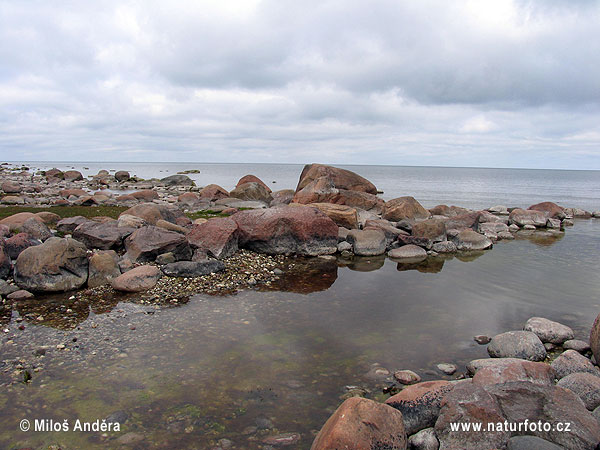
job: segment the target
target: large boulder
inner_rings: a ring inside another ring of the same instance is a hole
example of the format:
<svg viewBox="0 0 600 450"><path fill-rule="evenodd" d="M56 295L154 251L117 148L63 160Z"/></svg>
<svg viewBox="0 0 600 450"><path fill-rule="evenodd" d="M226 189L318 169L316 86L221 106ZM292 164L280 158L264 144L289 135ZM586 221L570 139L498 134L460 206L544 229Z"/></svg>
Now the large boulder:
<svg viewBox="0 0 600 450"><path fill-rule="evenodd" d="M510 331L494 336L487 347L489 355L496 358L519 358L534 361L543 361L546 357L546 350L543 344L536 334L528 331Z"/></svg>
<svg viewBox="0 0 600 450"><path fill-rule="evenodd" d="M80 225L87 222L90 222L91 220L85 217L81 216L74 216L59 220L56 226L57 230L62 233L67 234L71 233Z"/></svg>
<svg viewBox="0 0 600 450"><path fill-rule="evenodd" d="M12 236L4 241L4 250L7 256L13 260L17 259L17 258L21 252L30 247L39 245L40 241L31 237L26 233L19 233Z"/></svg>
<svg viewBox="0 0 600 450"><path fill-rule="evenodd" d="M243 184L239 185L233 190L229 194L231 197L236 198L243 200L250 200L261 201L267 204L271 203L272 197L269 190L262 184L255 182L248 182Z"/></svg>
<svg viewBox="0 0 600 450"><path fill-rule="evenodd" d="M35 214L28 212L20 212L22 213L17 213L0 220L0 225L4 225L8 226L10 231L13 232L19 229L23 224L27 220L35 216Z"/></svg>
<svg viewBox="0 0 600 450"><path fill-rule="evenodd" d="M485 236L474 231L469 229L465 229L450 238L455 243L458 250L461 251L473 251L484 250L492 247L493 244L491 240Z"/></svg>
<svg viewBox="0 0 600 450"><path fill-rule="evenodd" d="M350 229L358 229L358 217L356 209L348 206L329 203L311 203L310 206L318 209L324 213L334 221L338 226Z"/></svg>
<svg viewBox="0 0 600 450"><path fill-rule="evenodd" d="M447 233L451 230L456 230L461 231L467 229L476 230L478 227L480 216L480 212L469 212L455 216L454 216L447 220L445 222Z"/></svg>
<svg viewBox="0 0 600 450"><path fill-rule="evenodd" d="M168 176L159 180L166 186L194 186L195 184L193 180L186 175L180 174L176 174L174 175Z"/></svg>
<svg viewBox="0 0 600 450"><path fill-rule="evenodd" d="M596 361L600 361L600 313L596 318L593 324L590 334L590 346L593 354L594 354Z"/></svg>
<svg viewBox="0 0 600 450"><path fill-rule="evenodd" d="M229 197L229 193L225 189L218 185L214 184L210 184L201 189L198 193L201 199L204 199L210 201L215 201L220 199Z"/></svg>
<svg viewBox="0 0 600 450"><path fill-rule="evenodd" d="M551 363L551 366L556 373L558 379L563 378L570 374L579 372L582 373L590 373L597 376L600 376L600 369L592 364L590 360L576 351L574 350L566 350Z"/></svg>
<svg viewBox="0 0 600 450"><path fill-rule="evenodd" d="M384 206L384 201L375 195L366 192L343 189L336 187L333 181L326 177L321 177L312 181L296 193L293 198L293 202L302 204L321 203L331 203L345 205L366 210L373 210L378 213L382 211Z"/></svg>
<svg viewBox="0 0 600 450"><path fill-rule="evenodd" d="M79 288L86 283L88 276L88 268L87 249L83 244L71 238L57 238L53 237L46 240L43 244L27 248L20 254L15 263L14 276L15 282L23 289L34 292L58 292L67 291Z"/></svg>
<svg viewBox="0 0 600 450"><path fill-rule="evenodd" d="M327 215L314 208L303 208L286 206L260 210L242 211L230 217L237 223L239 230L239 245L260 252L271 254L299 254L312 256L335 253L337 249L338 227Z"/></svg>
<svg viewBox="0 0 600 450"><path fill-rule="evenodd" d="M214 218L200 224L195 224L190 232L188 233L187 238L192 247L206 252L219 259L229 257L238 251L238 226L236 222L230 218Z"/></svg>
<svg viewBox="0 0 600 450"><path fill-rule="evenodd" d="M151 189L143 189L134 192L130 194L129 195L137 200L139 200L145 202L151 202L151 201L159 198L159 196L157 192Z"/></svg>
<svg viewBox="0 0 600 450"><path fill-rule="evenodd" d="M8 194L19 193L23 190L22 189L21 185L17 182L11 181L4 181L0 186L0 187L4 192Z"/></svg>
<svg viewBox="0 0 600 450"><path fill-rule="evenodd" d="M411 385L405 388L397 394L387 399L385 403L400 411L402 414L405 428L408 435L411 435L425 428L432 427L435 423L440 411L442 398L454 388L450 382L443 380L423 382Z"/></svg>
<svg viewBox="0 0 600 450"><path fill-rule="evenodd" d="M399 221L404 219L413 220L419 220L428 219L430 215L429 211L424 208L417 200L409 196L392 199L385 203L385 205L382 217L387 220L394 221Z"/></svg>
<svg viewBox="0 0 600 450"><path fill-rule="evenodd" d="M286 189L282 190L276 191L271 194L273 199L270 204L271 207L282 205L287 205L291 203L295 194L295 191L291 189Z"/></svg>
<svg viewBox="0 0 600 450"><path fill-rule="evenodd" d="M128 181L131 177L130 178L130 174L128 171L120 170L122 171L117 171L114 176L117 181L119 182L123 182Z"/></svg>
<svg viewBox="0 0 600 450"><path fill-rule="evenodd" d="M591 411L600 406L600 374L595 374L579 372L572 373L560 379L556 385L570 390L579 396L589 411Z"/></svg>
<svg viewBox="0 0 600 450"><path fill-rule="evenodd" d="M346 240L352 245L354 254L360 256L374 256L384 254L387 246L387 240L384 232L379 229L373 228L372 229L352 230L348 233Z"/></svg>
<svg viewBox="0 0 600 450"><path fill-rule="evenodd" d="M545 227L548 219L547 215L545 212L534 210L525 210L518 208L512 210L509 216L509 223L514 224L520 227L523 227L527 225L532 225L539 228L541 227Z"/></svg>
<svg viewBox="0 0 600 450"><path fill-rule="evenodd" d="M121 275L121 274L118 264L118 257L115 251L111 250L95 252L89 259L89 266L88 287L92 288L107 284L113 279Z"/></svg>
<svg viewBox="0 0 600 450"><path fill-rule="evenodd" d="M79 181L83 180L83 176L80 171L74 170L68 170L64 172L64 180L67 181L73 182L75 181Z"/></svg>
<svg viewBox="0 0 600 450"><path fill-rule="evenodd" d="M246 183L253 182L260 184L265 188L268 193L271 193L272 191L262 180L254 175L249 174L244 176L240 179L236 185L236 187L238 187Z"/></svg>
<svg viewBox="0 0 600 450"><path fill-rule="evenodd" d="M327 421L316 437L310 450L324 450L345 449L368 450L380 449L393 450L405 450L407 446L407 437L401 413L386 405L364 398L355 397L345 400L342 404Z"/></svg>
<svg viewBox="0 0 600 450"><path fill-rule="evenodd" d="M117 222L107 223L100 223L93 221L87 221L76 227L73 233L73 238L85 244L90 249L102 249L100 250L119 249L122 247L124 238L133 232L135 228L119 227Z"/></svg>
<svg viewBox="0 0 600 450"><path fill-rule="evenodd" d="M536 334L540 339L544 343L562 344L566 341L574 338L574 331L569 327L545 318L537 317L533 317L528 319L523 329L526 331L530 331Z"/></svg>
<svg viewBox="0 0 600 450"><path fill-rule="evenodd" d="M557 375L553 367L543 362L536 362L518 359L508 358L498 358L491 361L499 361L501 363L489 365L478 370L474 375L472 381L474 385L484 386L516 381L525 381L537 384L546 385L552 385Z"/></svg>
<svg viewBox="0 0 600 450"><path fill-rule="evenodd" d="M197 277L220 271L225 270L225 266L223 262L216 260L207 260L201 261L183 261L175 262L164 265L161 269L164 274L171 277Z"/></svg>
<svg viewBox="0 0 600 450"><path fill-rule="evenodd" d="M155 225L158 220L162 219L172 223L176 223L177 219L185 215L178 208L174 208L164 205L160 205L152 203L143 203L132 207L120 214L120 216L125 215L131 215L142 218L150 225Z"/></svg>
<svg viewBox="0 0 600 450"><path fill-rule="evenodd" d="M134 268L113 279L111 283L114 290L126 292L139 292L148 290L155 286L161 276L161 272L159 268L155 266L143 265Z"/></svg>
<svg viewBox="0 0 600 450"><path fill-rule="evenodd" d="M48 227L40 218L36 216L29 219L24 222L20 230L25 233L32 238L44 241L50 237L52 237L52 233Z"/></svg>
<svg viewBox="0 0 600 450"><path fill-rule="evenodd" d="M434 243L438 242L442 242L446 240L446 229L445 222L441 220L435 219L429 219L427 220L421 221L413 224L411 234L413 236L426 238L430 240Z"/></svg>
<svg viewBox="0 0 600 450"><path fill-rule="evenodd" d="M397 240L399 236L406 236L409 234L405 231L400 229L393 226L391 222L383 219L367 219L364 224L364 229L371 229L373 228L381 230L385 234L388 246L393 242Z"/></svg>
<svg viewBox="0 0 600 450"><path fill-rule="evenodd" d="M547 217L561 220L565 218L566 216L563 208L556 204L552 202L542 202L529 207L528 210L540 211L541 212L546 213Z"/></svg>
<svg viewBox="0 0 600 450"><path fill-rule="evenodd" d="M304 167L299 180L296 190L298 192L313 181L319 178L324 177L330 180L336 188L340 189L363 192L371 194L377 194L377 188L371 182L359 175L351 171L321 164L309 164Z"/></svg>
<svg viewBox="0 0 600 450"><path fill-rule="evenodd" d="M140 227L125 239L125 247L129 259L133 262L151 262L155 260L158 255L171 251L177 260L190 260L192 253L190 246L185 236L179 233L167 230L154 226Z"/></svg>

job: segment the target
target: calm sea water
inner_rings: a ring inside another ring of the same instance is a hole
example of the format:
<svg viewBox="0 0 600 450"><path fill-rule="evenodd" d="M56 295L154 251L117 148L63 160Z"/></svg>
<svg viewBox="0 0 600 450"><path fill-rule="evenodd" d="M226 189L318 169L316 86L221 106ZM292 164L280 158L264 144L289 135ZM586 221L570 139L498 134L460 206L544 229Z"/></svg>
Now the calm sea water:
<svg viewBox="0 0 600 450"><path fill-rule="evenodd" d="M339 166L353 171L372 181L383 192L382 196L385 200L401 196L412 195L426 207L430 208L438 204L450 204L471 208L485 208L500 204L511 206L524 207L543 201L553 201L565 207L577 207L589 210L600 210L600 171L462 168L388 166ZM201 172L189 175L200 186L216 183L228 190L234 189L238 179L247 174L254 174L271 186L273 190L296 188L303 165L263 164L209 164L187 163L95 163L27 162L30 167L43 170L55 167L62 169L76 168L86 176L96 174L100 169L113 170L126 170L143 178L162 178L182 171L194 169Z"/></svg>

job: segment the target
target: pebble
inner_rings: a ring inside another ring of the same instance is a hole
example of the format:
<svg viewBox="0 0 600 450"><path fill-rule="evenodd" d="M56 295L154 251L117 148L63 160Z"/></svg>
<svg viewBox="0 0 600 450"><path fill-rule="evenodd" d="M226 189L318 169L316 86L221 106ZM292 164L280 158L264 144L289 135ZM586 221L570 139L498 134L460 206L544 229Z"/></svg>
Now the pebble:
<svg viewBox="0 0 600 450"><path fill-rule="evenodd" d="M455 373L457 370L457 366L453 364L447 363L441 363L436 366L439 370L447 375L451 375Z"/></svg>
<svg viewBox="0 0 600 450"><path fill-rule="evenodd" d="M491 340L491 338L485 335L476 335L478 336L474 336L474 339L477 343L481 345L485 345L489 343Z"/></svg>

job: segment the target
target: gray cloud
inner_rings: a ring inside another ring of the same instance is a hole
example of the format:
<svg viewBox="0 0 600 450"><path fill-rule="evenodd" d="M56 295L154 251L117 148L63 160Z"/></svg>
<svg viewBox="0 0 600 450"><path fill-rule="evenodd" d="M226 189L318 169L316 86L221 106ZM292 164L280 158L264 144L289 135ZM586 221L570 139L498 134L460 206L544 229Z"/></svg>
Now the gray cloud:
<svg viewBox="0 0 600 450"><path fill-rule="evenodd" d="M0 153L4 159L99 159L302 162L313 160L354 163L536 166L600 168L600 3L592 1L460 1L307 1L269 0L256 3L182 2L63 2L60 8L47 1L0 2Z"/></svg>

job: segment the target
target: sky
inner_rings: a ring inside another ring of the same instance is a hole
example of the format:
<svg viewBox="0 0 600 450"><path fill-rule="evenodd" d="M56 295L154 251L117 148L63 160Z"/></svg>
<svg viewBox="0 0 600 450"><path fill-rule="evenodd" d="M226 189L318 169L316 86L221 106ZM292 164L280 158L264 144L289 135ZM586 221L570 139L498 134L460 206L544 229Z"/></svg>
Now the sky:
<svg viewBox="0 0 600 450"><path fill-rule="evenodd" d="M365 164L588 169L600 168L600 0L416 0L312 0L100 1L0 0L0 159L28 161L155 161Z"/></svg>

